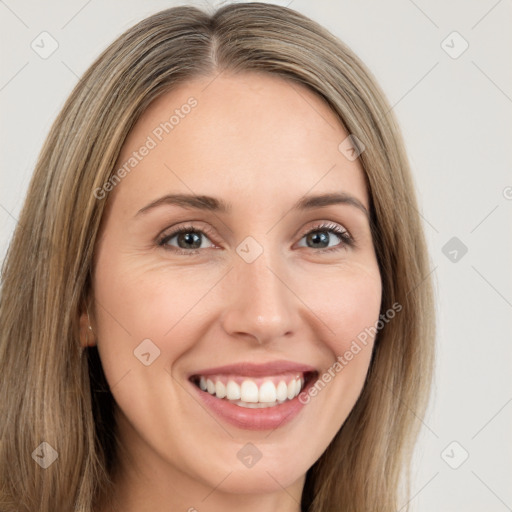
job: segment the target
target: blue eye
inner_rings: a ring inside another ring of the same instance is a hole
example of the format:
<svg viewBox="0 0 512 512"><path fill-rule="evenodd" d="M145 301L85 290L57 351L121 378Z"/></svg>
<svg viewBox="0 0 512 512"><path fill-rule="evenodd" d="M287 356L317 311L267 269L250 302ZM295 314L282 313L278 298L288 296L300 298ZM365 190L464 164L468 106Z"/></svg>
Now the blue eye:
<svg viewBox="0 0 512 512"><path fill-rule="evenodd" d="M330 242L331 237L325 234L329 233L333 234L342 242L331 247L327 246L326 248L322 247L318 249L321 252L329 252L342 249L348 246L353 247L353 240L347 230L336 224L330 223L326 223L315 227L304 234L303 234L302 238L306 237L314 244L321 244L325 243L329 244Z"/></svg>
<svg viewBox="0 0 512 512"><path fill-rule="evenodd" d="M192 255L197 254L202 247L201 238L207 234L209 230L203 229L198 229L190 225L188 226L182 227L163 236L158 243L158 245L163 247L164 249L174 251L179 254L183 254ZM170 244L170 241L177 237L178 247Z"/></svg>
<svg viewBox="0 0 512 512"><path fill-rule="evenodd" d="M206 228L198 229L192 225L188 225L175 230L162 236L158 242L158 245L165 249L179 254L192 256L198 254L201 249L210 248L202 246L203 238L209 239L207 235L211 232ZM328 252L340 250L347 247L352 247L354 243L352 238L346 229L334 223L324 223L313 228L302 235L301 239L306 238L307 242L317 245L309 248L318 250L315 252ZM329 246L332 237L328 234L333 234L341 241L333 246ZM178 246L170 243L175 238ZM317 247L326 243L328 247Z"/></svg>

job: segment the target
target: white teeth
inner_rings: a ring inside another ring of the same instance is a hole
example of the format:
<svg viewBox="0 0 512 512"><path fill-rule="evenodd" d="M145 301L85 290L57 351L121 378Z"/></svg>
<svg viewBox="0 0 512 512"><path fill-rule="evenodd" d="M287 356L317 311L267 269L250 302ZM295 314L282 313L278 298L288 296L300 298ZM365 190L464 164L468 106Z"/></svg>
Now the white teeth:
<svg viewBox="0 0 512 512"><path fill-rule="evenodd" d="M272 403L276 401L277 396L277 392L274 383L270 381L266 381L260 386L258 398L260 403Z"/></svg>
<svg viewBox="0 0 512 512"><path fill-rule="evenodd" d="M244 402L254 403L258 402L259 394L258 387L254 381L248 380L243 380L241 387L241 395L240 399Z"/></svg>
<svg viewBox="0 0 512 512"><path fill-rule="evenodd" d="M276 396L277 400L282 401L286 400L287 398L288 387L285 381L280 381L277 387L276 392Z"/></svg>
<svg viewBox="0 0 512 512"><path fill-rule="evenodd" d="M298 376L287 384L284 380L280 380L277 386L274 384L275 380L264 380L259 387L253 379L247 379L243 380L241 386L234 380L228 380L227 385L213 377L211 379L201 376L199 380L199 386L201 390L206 391L220 399L225 398L242 407L255 408L266 407L280 404L287 400L290 400L296 397L304 386L304 377Z"/></svg>
<svg viewBox="0 0 512 512"><path fill-rule="evenodd" d="M292 379L289 383L287 387L288 389L287 398L289 399L293 399L296 395L296 380L294 379Z"/></svg>
<svg viewBox="0 0 512 512"><path fill-rule="evenodd" d="M220 381L217 381L215 387L215 395L219 398L224 398L226 395L226 388L224 384Z"/></svg>
<svg viewBox="0 0 512 512"><path fill-rule="evenodd" d="M241 393L240 386L235 382L231 380L229 380L227 384L226 392L226 396L228 400L239 400L241 397Z"/></svg>
<svg viewBox="0 0 512 512"><path fill-rule="evenodd" d="M212 394L215 393L216 386L215 385L210 379L207 379L206 384L208 393Z"/></svg>
<svg viewBox="0 0 512 512"><path fill-rule="evenodd" d="M303 387L304 381L304 379L302 378L297 378L296 381L296 389L295 396L297 396L301 391Z"/></svg>

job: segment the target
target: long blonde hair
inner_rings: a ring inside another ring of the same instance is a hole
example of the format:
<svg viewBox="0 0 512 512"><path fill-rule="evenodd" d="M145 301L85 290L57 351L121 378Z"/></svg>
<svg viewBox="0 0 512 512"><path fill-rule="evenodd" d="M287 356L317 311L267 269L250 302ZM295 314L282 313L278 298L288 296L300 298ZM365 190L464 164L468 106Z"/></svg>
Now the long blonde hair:
<svg viewBox="0 0 512 512"><path fill-rule="evenodd" d="M408 476L411 454L428 400L433 364L434 316L428 257L407 158L393 113L371 74L348 47L312 20L288 8L259 3L226 5L210 15L192 6L173 7L144 19L115 40L93 63L76 86L53 125L39 157L22 212L2 269L3 282L0 309L1 436L0 469L0 510L55 512L74 510L92 512L100 495L111 492L111 472L116 456L115 428L112 411L114 406L95 348L82 358L79 349L79 317L91 293L90 273L98 230L108 196L100 201L93 192L110 179L124 140L142 113L155 98L192 78L229 72L262 71L305 85L329 104L347 131L364 143L365 149L360 155L370 196L374 243L382 278L382 313L398 302L403 310L379 331L365 386L349 417L321 457L307 472L301 510L310 512L353 511L393 512L407 501L399 502L401 474ZM58 453L58 460L43 470L30 455L44 441Z"/></svg>

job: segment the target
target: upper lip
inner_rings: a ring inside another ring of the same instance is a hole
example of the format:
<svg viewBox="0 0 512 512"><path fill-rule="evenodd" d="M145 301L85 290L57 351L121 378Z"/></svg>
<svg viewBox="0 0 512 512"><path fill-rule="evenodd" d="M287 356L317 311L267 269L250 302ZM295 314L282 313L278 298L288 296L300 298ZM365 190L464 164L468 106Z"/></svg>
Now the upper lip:
<svg viewBox="0 0 512 512"><path fill-rule="evenodd" d="M265 363L257 364L250 362L245 362L198 370L190 374L189 378L200 375L204 376L222 374L228 374L252 377L260 377L276 375L283 373L290 372L306 373L307 372L317 372L316 368L305 364L283 360L278 360Z"/></svg>

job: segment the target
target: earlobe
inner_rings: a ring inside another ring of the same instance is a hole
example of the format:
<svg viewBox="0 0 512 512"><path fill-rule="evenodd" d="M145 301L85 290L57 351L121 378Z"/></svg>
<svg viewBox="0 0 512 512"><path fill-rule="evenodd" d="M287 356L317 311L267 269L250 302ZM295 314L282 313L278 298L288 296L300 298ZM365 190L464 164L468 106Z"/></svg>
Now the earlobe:
<svg viewBox="0 0 512 512"><path fill-rule="evenodd" d="M80 344L82 347L95 346L96 344L96 337L92 329L90 322L89 316L87 312L83 312L80 317Z"/></svg>

